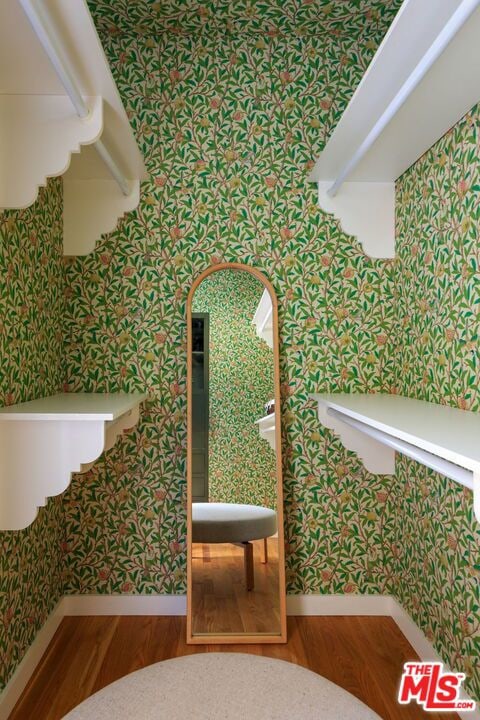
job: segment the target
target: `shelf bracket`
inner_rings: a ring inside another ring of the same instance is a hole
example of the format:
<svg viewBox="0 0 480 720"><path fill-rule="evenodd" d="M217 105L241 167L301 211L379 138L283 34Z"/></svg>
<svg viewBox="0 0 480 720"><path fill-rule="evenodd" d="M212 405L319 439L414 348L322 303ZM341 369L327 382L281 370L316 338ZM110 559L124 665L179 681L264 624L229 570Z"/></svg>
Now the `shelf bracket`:
<svg viewBox="0 0 480 720"><path fill-rule="evenodd" d="M334 197L328 196L328 191L331 181L318 181L318 203L321 209L335 216L339 222L343 231L347 234L355 237L362 246L366 255L373 258L389 259L395 257L395 182L345 182L340 192Z"/></svg>
<svg viewBox="0 0 480 720"><path fill-rule="evenodd" d="M264 440L268 442L271 447L275 452L276 448L276 434L275 417L275 413L270 414L272 415L268 415L255 422L258 426L260 437Z"/></svg>
<svg viewBox="0 0 480 720"><path fill-rule="evenodd" d="M112 232L116 227L120 218L137 207L140 199L140 180L132 180L130 194L126 196L119 192L116 182L112 179L74 179L68 172L64 177L64 219L63 248L65 256L83 256L92 252L102 235Z"/></svg>
<svg viewBox="0 0 480 720"><path fill-rule="evenodd" d="M111 421L91 416L87 418L70 413L65 419L54 413L49 419L42 415L35 419L35 413L29 413L25 420L17 418L10 419L7 413L0 413L0 531L14 531L24 529L35 520L39 507L45 506L48 498L61 494L69 486L72 473L86 473L103 452L111 448L120 434L134 426L139 420L139 407L145 396L140 396L135 405Z"/></svg>
<svg viewBox="0 0 480 720"><path fill-rule="evenodd" d="M318 414L320 422L326 427L332 430L339 437L346 448L357 453L362 460L367 470L376 474L395 474L395 453L397 452L468 488L473 491L473 504L475 517L480 523L480 467L477 462L472 461L465 465L460 465L453 461L376 427L334 407L330 407L327 401L318 396L314 396L318 405Z"/></svg>
<svg viewBox="0 0 480 720"><path fill-rule="evenodd" d="M72 155L80 152L82 146L93 143L102 135L104 122L103 99L99 96L88 98L90 112L87 118L81 119L73 111L68 97L56 95L0 95L0 149L2 156L2 167L0 173L0 208L22 208L30 206L37 198L39 187L46 185L48 178L61 175L69 168Z"/></svg>
<svg viewBox="0 0 480 720"><path fill-rule="evenodd" d="M370 437L357 428L346 423L339 413L334 415L331 411L324 403L318 401L318 414L321 424L330 429L339 437L346 448L356 453L362 460L367 470L375 474L395 474L395 451L376 439Z"/></svg>
<svg viewBox="0 0 480 720"><path fill-rule="evenodd" d="M473 489L474 511L474 516L480 524L480 469L473 472Z"/></svg>

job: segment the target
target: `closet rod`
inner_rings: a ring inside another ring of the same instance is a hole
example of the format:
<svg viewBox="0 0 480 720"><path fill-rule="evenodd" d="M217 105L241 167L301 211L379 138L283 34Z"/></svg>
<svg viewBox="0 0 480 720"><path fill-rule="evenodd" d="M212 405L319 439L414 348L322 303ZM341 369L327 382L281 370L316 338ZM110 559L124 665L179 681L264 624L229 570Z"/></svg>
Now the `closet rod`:
<svg viewBox="0 0 480 720"><path fill-rule="evenodd" d="M355 152L339 173L335 181L327 191L328 196L335 197L337 193L347 178L372 146L386 126L392 119L438 58L446 47L480 3L480 0L463 0L414 69Z"/></svg>
<svg viewBox="0 0 480 720"><path fill-rule="evenodd" d="M345 415L343 413L332 408L328 408L327 413L330 416L335 418L369 436L383 444L388 446L402 454L457 482L470 489L473 490L474 486L473 479L473 472L398 438L394 437L363 422Z"/></svg>
<svg viewBox="0 0 480 720"><path fill-rule="evenodd" d="M43 0L20 0L21 5L34 31L72 103L78 116L84 119L89 115L89 110L80 92L65 54L62 48L62 43L57 32L54 21ZM130 195L130 186L112 155L102 140L97 140L94 144L95 148L125 196Z"/></svg>

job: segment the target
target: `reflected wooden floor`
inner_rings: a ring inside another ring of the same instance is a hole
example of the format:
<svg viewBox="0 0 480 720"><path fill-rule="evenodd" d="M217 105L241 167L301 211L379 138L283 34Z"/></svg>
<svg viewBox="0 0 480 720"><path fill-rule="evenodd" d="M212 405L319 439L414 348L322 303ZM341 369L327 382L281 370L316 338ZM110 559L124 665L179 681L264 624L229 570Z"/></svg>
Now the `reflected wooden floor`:
<svg viewBox="0 0 480 720"><path fill-rule="evenodd" d="M244 559L243 549L231 544L193 544L192 562L193 612L193 634L213 633L217 634L260 633L280 633L280 616L278 582L278 561L277 538L269 538L268 543L268 563L263 563L263 540L253 541L255 582L254 590L247 591L245 582Z"/></svg>

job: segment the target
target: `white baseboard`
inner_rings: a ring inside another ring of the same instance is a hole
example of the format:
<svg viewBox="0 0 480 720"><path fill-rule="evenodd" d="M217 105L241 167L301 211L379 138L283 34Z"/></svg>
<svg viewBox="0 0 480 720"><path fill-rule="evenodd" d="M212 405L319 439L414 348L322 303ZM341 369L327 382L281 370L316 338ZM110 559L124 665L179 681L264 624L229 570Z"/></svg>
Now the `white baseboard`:
<svg viewBox="0 0 480 720"><path fill-rule="evenodd" d="M186 615L186 595L157 596L153 595L95 595L79 594L62 597L60 608L63 616L114 615ZM287 615L313 616L318 615L376 615L387 616L392 615L392 597L379 595L287 595Z"/></svg>
<svg viewBox="0 0 480 720"><path fill-rule="evenodd" d="M169 616L176 615L186 615L186 595L78 595L63 596L61 608L64 616L111 615Z"/></svg>
<svg viewBox="0 0 480 720"><path fill-rule="evenodd" d="M385 616L391 615L391 596L379 595L361 595L357 594L339 595L325 595L315 594L313 595L287 595L287 615L314 616L358 615Z"/></svg>
<svg viewBox="0 0 480 720"><path fill-rule="evenodd" d="M60 623L64 616L109 615L186 615L186 595L74 595L63 597L54 609L27 652L0 696L0 720L6 720L22 693ZM393 597L384 595L291 595L287 596L287 615L328 616L342 615L391 616L399 628L422 660L441 660L431 643L405 610ZM480 711L459 713L461 720L480 720ZM471 699L464 693L464 699Z"/></svg>
<svg viewBox="0 0 480 720"><path fill-rule="evenodd" d="M420 628L397 600L393 597L389 597L391 611L389 613L401 631L423 661L432 661L443 662L436 650Z"/></svg>
<svg viewBox="0 0 480 720"><path fill-rule="evenodd" d="M448 666L439 655L430 641L425 635L421 629L402 606L395 598L390 597L391 609L391 616L403 634L423 661L435 661L444 663L444 667L448 669ZM470 712L458 712L458 716L463 720L480 720L480 709L477 702L477 710ZM473 699L464 691L462 691L462 698L470 701Z"/></svg>
<svg viewBox="0 0 480 720"><path fill-rule="evenodd" d="M55 607L38 633L8 682L0 696L0 720L7 720L7 719L28 683L33 673L41 659L63 618L64 614L61 609L62 603L61 599Z"/></svg>

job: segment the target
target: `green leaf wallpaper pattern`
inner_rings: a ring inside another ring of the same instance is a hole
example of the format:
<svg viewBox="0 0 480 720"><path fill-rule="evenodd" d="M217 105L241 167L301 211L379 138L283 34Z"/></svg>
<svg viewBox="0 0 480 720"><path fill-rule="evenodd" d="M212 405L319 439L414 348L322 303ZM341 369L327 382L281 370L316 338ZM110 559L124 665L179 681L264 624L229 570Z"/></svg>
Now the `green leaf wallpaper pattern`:
<svg viewBox="0 0 480 720"><path fill-rule="evenodd" d="M56 178L48 182L47 188L41 189L36 203L27 209L0 212L0 405L4 406L55 393L61 390L63 345L62 332L64 293L62 229L62 181ZM0 692L62 594L62 555L63 525L62 498L54 498L40 511L36 521L24 531L0 533Z"/></svg>
<svg viewBox="0 0 480 720"><path fill-rule="evenodd" d="M383 36L401 4L400 0L306 0L196 0L118 0L88 0L88 4L98 29L104 37L108 35L117 36L123 33L141 35L168 32L196 35L219 31L225 34L277 34L353 36L358 37L363 32L374 50L378 44L378 37Z"/></svg>
<svg viewBox="0 0 480 720"><path fill-rule="evenodd" d="M258 266L271 280L279 298L288 590L295 593L393 592L430 637L445 660L469 674L468 692L479 698L479 528L472 516L471 493L401 457L396 478L373 476L318 422L310 391L397 391L478 411L479 110L477 106L398 182L398 259L394 262L373 261L317 207L315 189L305 177L351 96L399 3L264 3L223 5L226 20L204 22L201 5L156 3L161 18L152 19L153 3L90 2L126 108L152 176L143 186L141 204L88 257L72 259L66 265L66 305L63 309L61 250L61 181L52 180L31 209L0 214L2 279L0 336L2 351L0 391L3 404L55 391L62 381L62 314L67 379L70 390L148 390L149 398L140 423L59 499L51 502L27 531L1 534L0 597L0 684L7 680L61 592L176 593L185 590L185 301L192 280L209 265L225 260ZM291 31L302 12L304 28L321 13L321 31Z"/></svg>
<svg viewBox="0 0 480 720"><path fill-rule="evenodd" d="M204 279L195 292L192 306L193 312L208 312L210 329L209 400L209 502L233 502L267 506L276 509L277 503L276 456L268 442L260 437L256 421L265 415L264 404L274 397L274 366L273 351L263 339L259 338L252 320L265 287L257 278L246 272L225 269L214 273Z"/></svg>
<svg viewBox="0 0 480 720"><path fill-rule="evenodd" d="M478 105L399 179L397 186L397 237L396 310L398 327L395 352L396 386L401 394L478 412L480 408L480 287L479 260L480 238L480 105ZM398 455L395 488L396 499L395 542L397 561L395 593L450 665L467 674L469 692L478 699L480 695L480 527L473 515L472 492L403 457Z"/></svg>
<svg viewBox="0 0 480 720"><path fill-rule="evenodd" d="M318 209L315 186L306 182L307 173L341 111L345 108L373 52L362 36L283 37L267 33L236 36L214 32L198 35L163 33L157 38L128 35L102 36L117 83L151 174L151 181L143 184L141 203L88 257L72 259L67 266L66 354L70 390L148 390L150 399L139 426L97 463L90 473L75 479L66 494L67 592L181 593L185 591L186 298L193 279L213 262L236 261L260 268L275 286L280 306L282 408L288 592L380 592L388 588L393 571L389 478L370 476L356 457L320 426L309 393L321 390L389 391L393 372L388 347L393 320L393 263L366 258L358 244L342 232L335 220ZM371 24L376 44L382 39Z"/></svg>

